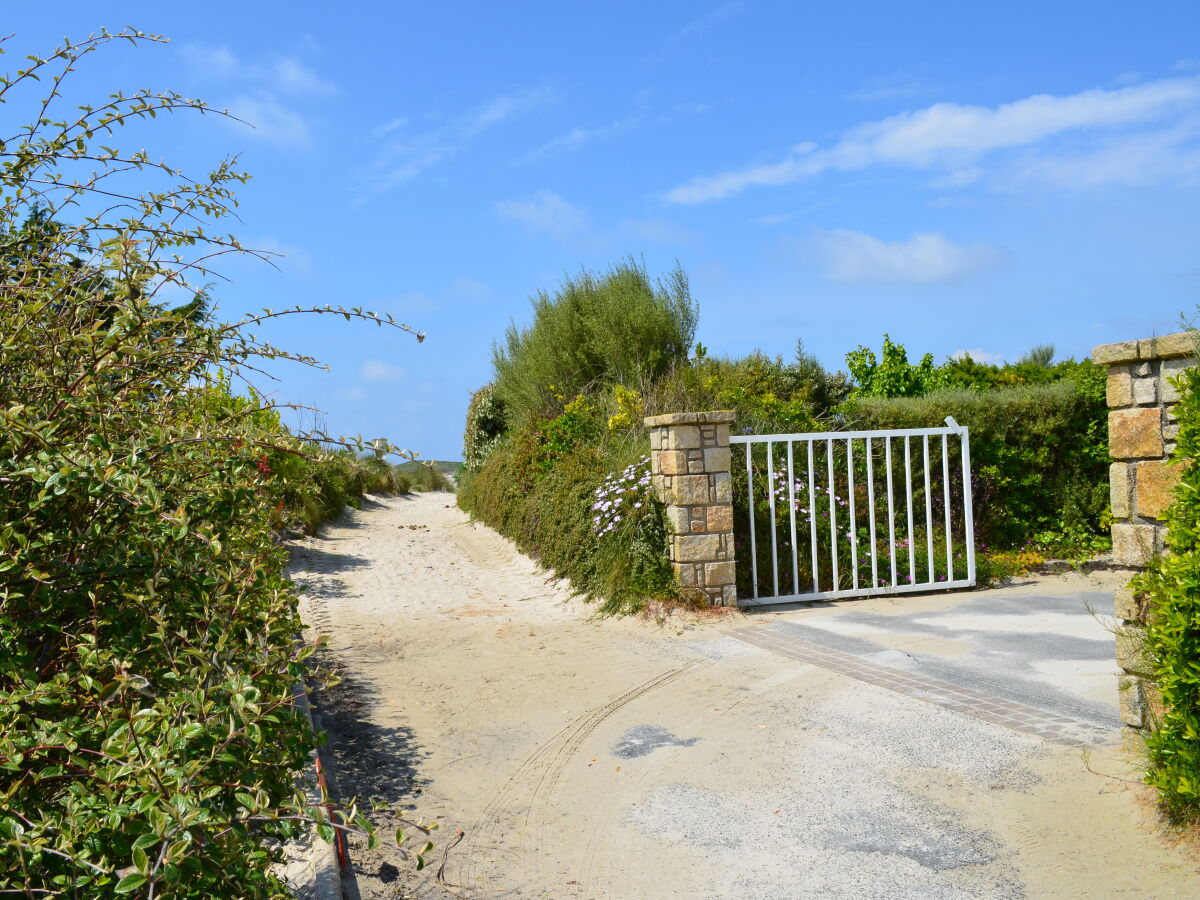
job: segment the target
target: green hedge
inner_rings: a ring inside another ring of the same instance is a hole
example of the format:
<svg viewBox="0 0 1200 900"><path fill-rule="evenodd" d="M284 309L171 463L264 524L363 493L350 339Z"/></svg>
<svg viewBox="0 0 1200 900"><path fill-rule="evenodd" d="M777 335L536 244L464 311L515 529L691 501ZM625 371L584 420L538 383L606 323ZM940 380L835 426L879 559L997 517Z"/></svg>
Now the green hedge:
<svg viewBox="0 0 1200 900"><path fill-rule="evenodd" d="M1158 559L1148 572L1134 580L1133 587L1149 594L1149 605L1144 650L1153 669L1164 707L1161 720L1146 740L1149 757L1148 782L1155 786L1165 810L1176 819L1200 820L1200 467L1193 463L1200 455L1200 368L1190 368L1178 378L1182 393L1175 410L1180 428L1173 459L1184 467L1166 518L1170 553Z"/></svg>
<svg viewBox="0 0 1200 900"><path fill-rule="evenodd" d="M1103 548L1108 524L1107 431L1103 375L1098 367L1080 364L1080 377L1047 384L1015 386L984 391L952 389L915 397L853 399L845 408L846 426L868 428L939 427L948 414L970 429L976 528L983 548L1010 548L1033 542L1054 553L1089 554Z"/></svg>

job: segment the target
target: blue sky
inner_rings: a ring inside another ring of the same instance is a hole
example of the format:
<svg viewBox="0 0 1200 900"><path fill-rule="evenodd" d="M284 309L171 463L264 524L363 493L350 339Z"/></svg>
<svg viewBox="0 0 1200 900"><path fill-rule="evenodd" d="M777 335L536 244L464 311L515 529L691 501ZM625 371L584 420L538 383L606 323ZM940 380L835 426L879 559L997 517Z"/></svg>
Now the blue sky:
<svg viewBox="0 0 1200 900"><path fill-rule="evenodd" d="M1061 355L1085 356L1095 344L1173 331L1200 299L1200 3L920 3L668 2L656 3L241 3L100 5L61 1L6 10L2 31L14 33L0 66L102 27L132 26L171 37L169 46L113 47L82 68L74 91L101 96L118 87L174 89L228 108L257 127L183 115L127 136L159 156L196 166L236 153L255 179L241 192L239 235L250 246L285 254L278 267L234 263L216 292L225 318L268 305L343 303L390 313L429 334L421 346L405 335L323 319L279 323L266 336L329 363L329 373L283 368L277 395L326 409L329 430L390 438L427 456L457 459L467 393L488 379L491 346L512 319L526 320L529 296L581 267L600 268L632 253L657 272L682 263L701 308L700 340L715 354L742 354L756 348L790 357L798 337L831 368L859 343L878 347L885 331L914 352L1013 360L1036 343L1053 342ZM13 104L0 109L6 127L29 116Z"/></svg>

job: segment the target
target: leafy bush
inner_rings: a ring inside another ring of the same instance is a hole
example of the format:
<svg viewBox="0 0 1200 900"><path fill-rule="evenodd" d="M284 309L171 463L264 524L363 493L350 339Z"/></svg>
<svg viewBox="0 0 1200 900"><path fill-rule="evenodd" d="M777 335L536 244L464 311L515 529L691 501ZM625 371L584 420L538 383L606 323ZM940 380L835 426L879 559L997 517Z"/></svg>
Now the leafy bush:
<svg viewBox="0 0 1200 900"><path fill-rule="evenodd" d="M532 301L534 319L529 327L509 326L504 345L494 348L494 398L503 405L505 418L517 424L528 418L553 417L568 399L614 383L637 388L667 372L673 364L686 358L696 327L697 315L683 271L677 268L656 285L643 267L629 260L600 275L586 272L565 279L556 294L539 293Z"/></svg>
<svg viewBox="0 0 1200 900"><path fill-rule="evenodd" d="M624 612L639 609L649 597L674 597L674 579L666 556L667 530L663 506L651 496L647 483L620 494L626 510L617 521L599 520L601 498L607 479L644 464L645 430L622 431L605 429L610 407L598 402L572 402L564 414L551 421L512 432L502 440L477 473L465 475L459 493L460 506L499 531L557 575L568 579L583 596L600 601L603 612Z"/></svg>
<svg viewBox="0 0 1200 900"><path fill-rule="evenodd" d="M493 385L487 384L473 393L468 406L464 436L463 460L465 469L469 472L475 472L480 469L505 432L507 425L507 420L503 402L496 397Z"/></svg>
<svg viewBox="0 0 1200 900"><path fill-rule="evenodd" d="M43 75L53 84L36 120L0 151L0 359L0 671L0 893L34 897L278 897L282 888L269 872L271 838L285 839L314 818L330 829L322 809L307 804L297 777L316 741L293 699L311 649L297 645L296 595L283 574L286 554L273 533L281 503L271 462L305 454L305 443L263 424L274 414L233 400L218 373L247 374L257 361L291 355L256 341L246 330L274 313L223 326L208 317L202 293L174 311L154 298L165 284L186 288L188 273L209 277L203 263L171 256L166 248L198 246L200 260L241 245L179 224L221 218L233 202L232 186L246 178L225 163L204 179L149 193L138 190L148 172L179 180L180 173L146 155L89 146L127 120L149 117L161 110L207 108L173 94L116 95L56 122L59 82L87 52L115 39L106 33L60 49L0 83L0 100ZM95 203L120 210L121 219L87 218L77 227L58 222L59 211ZM150 39L130 30L119 35L136 42Z"/></svg>
<svg viewBox="0 0 1200 900"><path fill-rule="evenodd" d="M1104 547L1108 455L1103 373L1090 363L1075 363L1078 379L981 391L952 388L917 397L853 399L844 413L853 426L876 429L938 426L948 414L970 428L975 516L978 538L983 545L1005 550L1035 541L1049 552L1091 554Z"/></svg>
<svg viewBox="0 0 1200 900"><path fill-rule="evenodd" d="M1175 409L1180 430L1174 455L1175 464L1184 468L1166 516L1170 553L1157 559L1149 571L1135 579L1131 587L1148 594L1149 604L1143 650L1153 670L1163 709L1157 727L1146 739L1149 758L1148 782L1154 785L1166 810L1175 818L1194 820L1200 817L1200 467L1194 463L1200 456L1200 368L1188 368L1177 379L1182 395Z"/></svg>

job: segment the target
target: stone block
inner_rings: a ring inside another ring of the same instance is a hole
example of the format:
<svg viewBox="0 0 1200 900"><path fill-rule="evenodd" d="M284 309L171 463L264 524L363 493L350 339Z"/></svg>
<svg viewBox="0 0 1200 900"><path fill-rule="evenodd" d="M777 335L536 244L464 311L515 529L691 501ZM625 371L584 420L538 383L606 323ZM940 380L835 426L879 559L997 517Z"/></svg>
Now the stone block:
<svg viewBox="0 0 1200 900"><path fill-rule="evenodd" d="M650 430L650 445L652 451L662 450L663 434L663 430L656 428Z"/></svg>
<svg viewBox="0 0 1200 900"><path fill-rule="evenodd" d="M1129 475L1130 465L1126 463L1113 463L1110 467L1110 504L1113 517L1117 519L1128 519L1131 515L1131 485Z"/></svg>
<svg viewBox="0 0 1200 900"><path fill-rule="evenodd" d="M1138 343L1136 340L1098 346L1093 349L1092 358L1097 365L1109 365L1130 362L1138 359Z"/></svg>
<svg viewBox="0 0 1200 900"><path fill-rule="evenodd" d="M1123 523L1114 523L1112 527L1113 553L1114 562L1119 566L1145 567L1157 553L1157 529L1152 525Z"/></svg>
<svg viewBox="0 0 1200 900"><path fill-rule="evenodd" d="M1162 458L1164 451L1159 410L1153 408L1109 411L1109 433L1110 453L1115 459Z"/></svg>
<svg viewBox="0 0 1200 900"><path fill-rule="evenodd" d="M1114 462L1109 467L1109 504L1112 510L1112 518L1128 518L1133 515L1133 509L1129 502L1132 484L1129 479L1129 469L1133 467L1128 462Z"/></svg>
<svg viewBox="0 0 1200 900"><path fill-rule="evenodd" d="M1153 374L1153 368L1151 363L1147 361L1144 362L1140 362L1133 365L1133 373L1135 376L1144 378Z"/></svg>
<svg viewBox="0 0 1200 900"><path fill-rule="evenodd" d="M1162 431L1168 456L1173 449L1173 442L1179 437L1179 424L1165 425Z"/></svg>
<svg viewBox="0 0 1200 900"><path fill-rule="evenodd" d="M672 478L670 502L680 505L705 505L709 503L709 477L705 475L680 475Z"/></svg>
<svg viewBox="0 0 1200 900"><path fill-rule="evenodd" d="M1132 383L1133 402L1138 405L1152 404L1157 402L1157 379L1150 377L1135 379Z"/></svg>
<svg viewBox="0 0 1200 900"><path fill-rule="evenodd" d="M666 450L653 455L652 459L658 462L658 471L665 475L674 475L687 474L688 470L687 463L686 451Z"/></svg>
<svg viewBox="0 0 1200 900"><path fill-rule="evenodd" d="M1193 331L1186 331L1138 341L1138 354L1140 359L1144 360L1174 357L1195 357L1197 353L1197 333Z"/></svg>
<svg viewBox="0 0 1200 900"><path fill-rule="evenodd" d="M1118 679L1119 710L1122 722L1126 725L1135 728L1142 728L1146 726L1141 687L1141 678L1123 676Z"/></svg>
<svg viewBox="0 0 1200 900"><path fill-rule="evenodd" d="M1146 657L1145 650L1145 636L1144 629L1138 626L1131 625L1120 628L1115 635L1116 655L1118 665L1124 672L1141 677L1153 677L1153 667Z"/></svg>
<svg viewBox="0 0 1200 900"><path fill-rule="evenodd" d="M699 448L701 444L699 427L695 425L677 425L667 429L665 449L672 450L679 450Z"/></svg>
<svg viewBox="0 0 1200 900"><path fill-rule="evenodd" d="M703 474L705 471L705 467L703 459L690 459L688 462L688 470L690 474Z"/></svg>
<svg viewBox="0 0 1200 900"><path fill-rule="evenodd" d="M1196 365L1197 360L1189 358L1166 359L1162 363L1160 376L1161 380L1160 392L1163 402L1175 403L1180 397L1180 391L1173 382L1183 371Z"/></svg>
<svg viewBox="0 0 1200 900"><path fill-rule="evenodd" d="M704 450L704 461L705 471L710 473L723 472L729 472L731 463L731 451L727 446L722 448L713 448Z"/></svg>
<svg viewBox="0 0 1200 900"><path fill-rule="evenodd" d="M703 535L678 535L672 538L674 551L673 560L678 563L711 561L716 559L719 544L717 535L701 534Z"/></svg>
<svg viewBox="0 0 1200 900"><path fill-rule="evenodd" d="M1133 591L1127 584L1116 588L1114 592L1114 617L1120 620L1140 623L1144 621L1148 600L1145 594Z"/></svg>
<svg viewBox="0 0 1200 900"><path fill-rule="evenodd" d="M735 583L736 578L735 567L733 561L715 562L706 563L704 567L704 582L706 586L723 586Z"/></svg>
<svg viewBox="0 0 1200 900"><path fill-rule="evenodd" d="M1126 407L1133 405L1132 380L1127 366L1119 368L1114 367L1108 376L1106 390L1107 406L1111 409Z"/></svg>
<svg viewBox="0 0 1200 900"><path fill-rule="evenodd" d="M681 586L686 587L692 587L697 585L697 566L690 564L685 564L674 561L672 568L676 579Z"/></svg>
<svg viewBox="0 0 1200 900"><path fill-rule="evenodd" d="M721 423L716 426L716 435L715 442L717 447L728 447L730 442L730 425L726 423Z"/></svg>
<svg viewBox="0 0 1200 900"><path fill-rule="evenodd" d="M735 584L731 584L724 587L722 593L722 605L729 607L735 607L738 605L737 600L737 589Z"/></svg>
<svg viewBox="0 0 1200 900"><path fill-rule="evenodd" d="M712 499L717 503L732 503L733 499L732 492L732 478L729 472L721 472L706 477L712 480L713 488L713 495Z"/></svg>
<svg viewBox="0 0 1200 900"><path fill-rule="evenodd" d="M680 506L667 506L665 511L669 527L674 534L685 534L690 532L690 512L689 508Z"/></svg>
<svg viewBox="0 0 1200 900"><path fill-rule="evenodd" d="M1183 472L1183 464L1163 461L1149 461L1136 464L1136 514L1147 518L1162 519L1166 510L1172 501L1172 492Z"/></svg>
<svg viewBox="0 0 1200 900"><path fill-rule="evenodd" d="M707 516L706 527L708 532L713 533L727 532L732 530L733 524L733 513L732 506L727 504L707 506Z"/></svg>

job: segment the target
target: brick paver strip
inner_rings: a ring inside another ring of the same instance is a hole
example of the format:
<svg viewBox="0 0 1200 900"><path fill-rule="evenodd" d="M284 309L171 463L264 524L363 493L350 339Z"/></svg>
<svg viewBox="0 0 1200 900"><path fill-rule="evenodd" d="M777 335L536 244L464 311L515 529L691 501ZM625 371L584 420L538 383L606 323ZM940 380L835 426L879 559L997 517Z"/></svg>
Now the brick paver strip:
<svg viewBox="0 0 1200 900"><path fill-rule="evenodd" d="M746 643L789 657L816 665L883 688L1013 730L1067 745L1082 745L1092 742L1080 738L1080 731L1087 733L1096 742L1102 741L1108 732L1093 723L1049 712L1017 702L987 695L971 689L870 662L849 654L759 627L751 627L730 632L732 636Z"/></svg>

